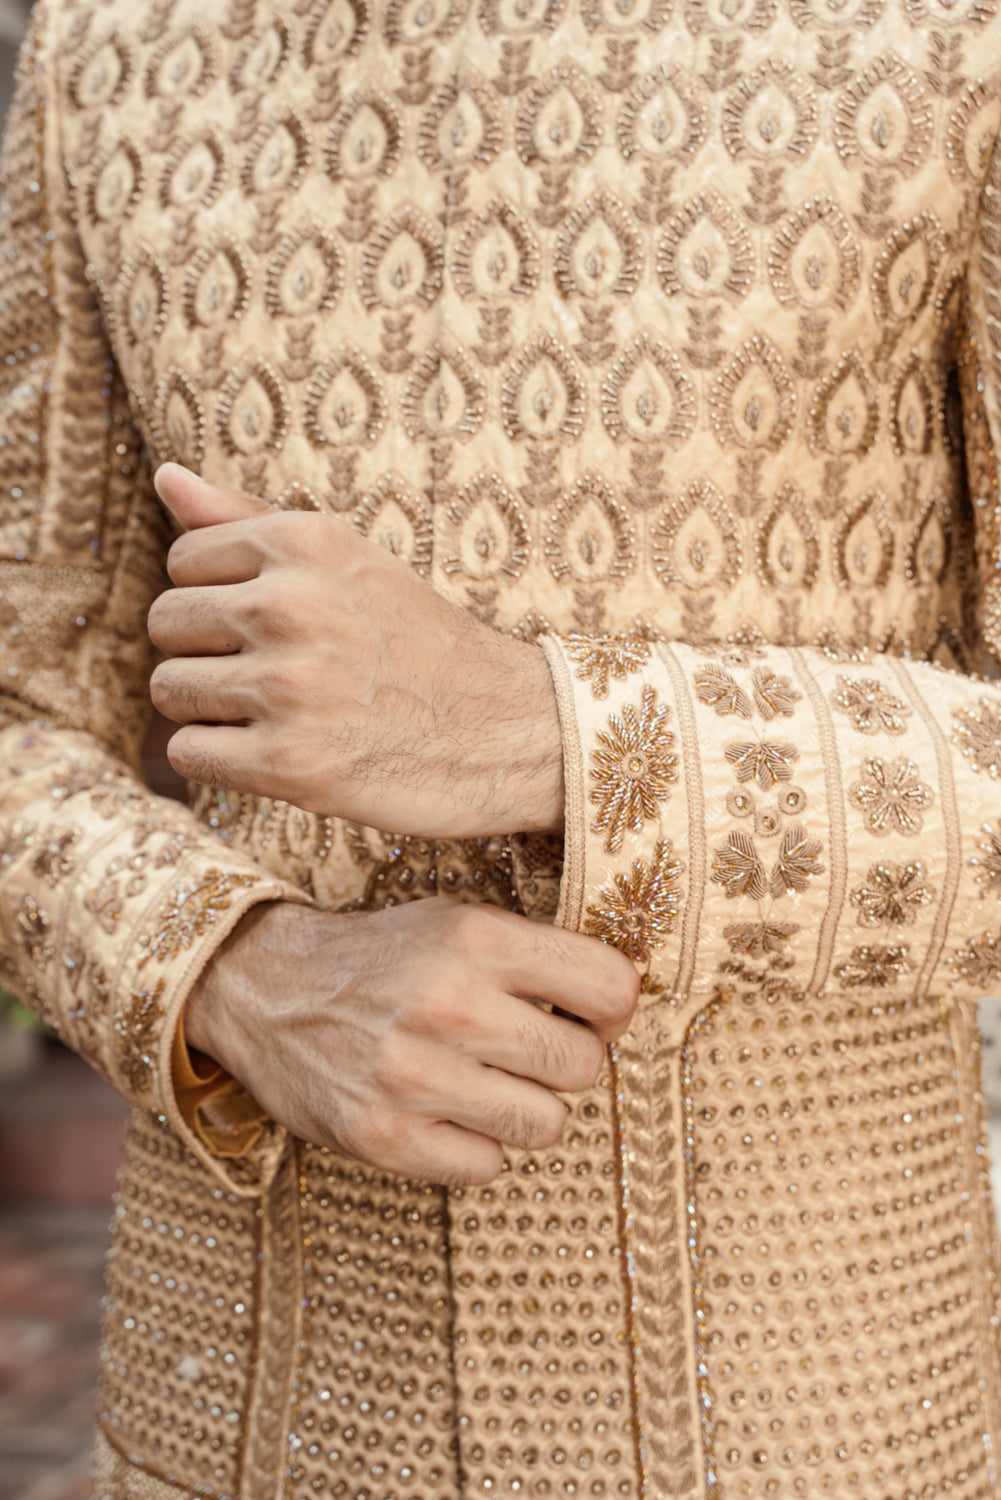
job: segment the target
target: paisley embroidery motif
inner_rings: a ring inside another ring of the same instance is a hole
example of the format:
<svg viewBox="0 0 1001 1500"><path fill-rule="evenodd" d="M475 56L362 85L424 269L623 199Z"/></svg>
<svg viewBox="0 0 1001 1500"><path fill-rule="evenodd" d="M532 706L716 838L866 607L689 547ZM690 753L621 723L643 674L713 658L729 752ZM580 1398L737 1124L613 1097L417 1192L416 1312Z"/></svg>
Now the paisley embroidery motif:
<svg viewBox="0 0 1001 1500"><path fill-rule="evenodd" d="M616 132L620 151L627 161L637 155L655 160L693 157L705 141L708 125L704 92L692 76L684 71L665 64L647 75L629 93L618 117Z"/></svg>
<svg viewBox="0 0 1001 1500"><path fill-rule="evenodd" d="M666 509L656 522L652 535L652 553L655 569L665 587L671 588L678 585L697 590L713 587L727 588L734 583L741 569L741 554L735 520L718 491L707 481L696 481L685 495Z"/></svg>
<svg viewBox="0 0 1001 1500"><path fill-rule="evenodd" d="M420 302L431 303L438 297L442 284L444 255L441 239L424 216L411 209L405 209L390 218L366 245L358 287L366 307L378 306L393 309Z"/></svg>
<svg viewBox="0 0 1001 1500"><path fill-rule="evenodd" d="M929 99L916 74L892 53L880 58L855 78L841 96L834 116L834 138L839 154L849 164L860 156L872 165L882 168L893 167L908 174L918 169L930 149L933 127L933 116Z"/></svg>
<svg viewBox="0 0 1001 1500"><path fill-rule="evenodd" d="M334 237L311 226L291 232L284 237L268 264L265 291L266 306L272 317L306 318L328 310L334 306L343 288L345 275L343 258Z"/></svg>
<svg viewBox="0 0 1001 1500"><path fill-rule="evenodd" d="M687 296L702 298L725 296L736 299L743 297L749 289L753 262L753 253L749 235L739 219L714 192L708 191L694 199L670 219L658 248L657 273L663 291L669 296Z"/></svg>
<svg viewBox="0 0 1001 1500"><path fill-rule="evenodd" d="M854 300L860 285L860 248L845 216L832 198L815 197L795 214L790 215L776 236L769 251L767 268L773 290L780 303L795 303L812 310L831 308L843 313Z"/></svg>
<svg viewBox="0 0 1001 1500"><path fill-rule="evenodd" d="M433 528L426 501L394 476L385 476L354 512L354 523L361 533L407 563L423 578L430 574L433 549Z"/></svg>
<svg viewBox="0 0 1001 1500"><path fill-rule="evenodd" d="M893 561L895 548L894 534L886 514L884 499L878 490L866 495L843 519L836 533L834 562L839 582L859 588L881 588L888 578Z"/></svg>
<svg viewBox="0 0 1001 1500"><path fill-rule="evenodd" d="M145 184L145 170L142 158L136 146L127 139L123 139L98 163L93 172L87 199L88 212L93 221L109 223L132 215L143 195Z"/></svg>
<svg viewBox="0 0 1001 1500"><path fill-rule="evenodd" d="M755 554L759 576L767 587L786 591L812 589L817 579L820 557L820 547L815 527L810 519L802 494L793 484L785 485L755 535Z"/></svg>
<svg viewBox="0 0 1001 1500"><path fill-rule="evenodd" d="M250 297L250 272L242 252L230 241L226 240L200 249L189 263L184 284L184 309L188 325L209 328L237 321L246 311Z"/></svg>
<svg viewBox="0 0 1001 1500"><path fill-rule="evenodd" d="M148 64L145 79L145 91L149 98L173 99L202 96L216 77L216 66L211 42L206 31L201 26L194 26L189 30L169 38L154 51Z"/></svg>
<svg viewBox="0 0 1001 1500"><path fill-rule="evenodd" d="M311 160L310 138L306 128L294 112L287 111L282 115L259 126L252 137L241 170L241 182L244 192L249 195L277 193L287 194L295 191L301 183Z"/></svg>
<svg viewBox="0 0 1001 1500"><path fill-rule="evenodd" d="M777 348L763 334L754 334L740 349L718 377L710 394L710 411L718 440L725 447L736 444L746 448L780 448L791 430L796 404L794 383Z"/></svg>
<svg viewBox="0 0 1001 1500"><path fill-rule="evenodd" d="M165 324L169 306L169 283L166 270L150 250L144 249L138 256L127 261L123 267L119 282L117 300L119 316L127 339L133 345L158 338Z"/></svg>
<svg viewBox="0 0 1001 1500"><path fill-rule="evenodd" d="M601 137L600 112L597 97L583 73L570 63L564 63L556 68L530 91L518 115L515 126L515 144L520 159L527 167L542 163L567 163L586 160L593 155Z"/></svg>
<svg viewBox="0 0 1001 1500"><path fill-rule="evenodd" d="M168 454L177 462L195 470L200 467L205 451L206 423L205 413L194 384L185 372L174 366L165 372L158 385L154 405L154 419L160 453Z"/></svg>
<svg viewBox="0 0 1001 1500"><path fill-rule="evenodd" d="M290 417L289 408L283 385L267 361L257 360L236 369L227 378L222 387L216 409L216 428L223 446L229 453L250 456L280 450L287 434Z"/></svg>
<svg viewBox="0 0 1001 1500"><path fill-rule="evenodd" d="M303 56L307 67L329 67L358 52L370 26L371 20L369 0L321 0L308 23L303 49Z"/></svg>
<svg viewBox="0 0 1001 1500"><path fill-rule="evenodd" d="M750 155L766 159L803 157L808 154L816 139L818 130L818 111L815 93L795 72L789 63L775 58L747 75L728 95L723 105L722 136L727 150L735 159Z"/></svg>
<svg viewBox="0 0 1001 1500"><path fill-rule="evenodd" d="M133 57L128 43L116 32L87 51L71 72L68 89L69 97L78 109L109 108L117 104L128 88L133 72Z"/></svg>
<svg viewBox="0 0 1001 1500"><path fill-rule="evenodd" d="M430 170L450 169L471 163L482 168L496 157L501 147L502 134L496 97L483 81L468 79L461 84L455 82L442 86L434 95L419 125L417 141L418 156Z"/></svg>
<svg viewBox="0 0 1001 1500"><path fill-rule="evenodd" d="M562 296L593 298L607 296L627 297L635 291L639 277L641 261L641 239L621 202L610 192L601 190L584 202L565 222L555 246L553 268L556 284Z"/></svg>
<svg viewBox="0 0 1001 1500"><path fill-rule="evenodd" d="M665 443L674 448L682 446L692 433L695 417L695 391L677 356L663 341L645 332L624 349L603 382L601 394L601 414L605 428L616 442Z"/></svg>
<svg viewBox="0 0 1001 1500"><path fill-rule="evenodd" d="M617 583L631 572L635 563L635 538L627 514L614 498L611 488L598 474L584 473L560 500L547 533L545 547L547 560L554 577L559 580L574 580L584 584Z"/></svg>
<svg viewBox="0 0 1001 1500"><path fill-rule="evenodd" d="M361 443L369 446L375 442L382 428L387 410L385 394L381 382L358 349L346 345L322 365L308 387L304 410L304 426L310 442L319 447L329 444Z"/></svg>
<svg viewBox="0 0 1001 1500"><path fill-rule="evenodd" d="M857 353L850 350L843 354L829 375L817 388L807 416L809 444L814 451L825 450L835 456L868 453L875 442L878 428L879 412L874 388Z"/></svg>
<svg viewBox="0 0 1001 1500"><path fill-rule="evenodd" d="M516 579L522 571L530 554L528 529L516 500L497 475L484 472L466 484L447 508L445 514L446 525L441 538L443 569L448 574L458 574L477 583Z"/></svg>
<svg viewBox="0 0 1001 1500"><path fill-rule="evenodd" d="M463 351L450 344L443 349L441 343L435 343L416 365L401 398L404 427L414 441L451 436L465 442L479 429L485 412L486 389L474 366Z"/></svg>
<svg viewBox="0 0 1001 1500"><path fill-rule="evenodd" d="M465 298L476 296L500 298L529 295L538 285L540 270L539 246L527 223L507 199L498 198L491 201L459 238L455 248L452 264L452 276L459 294Z"/></svg>
<svg viewBox="0 0 1001 1500"><path fill-rule="evenodd" d="M168 157L160 179L159 196L163 208L188 209L209 207L222 192L226 177L226 151L221 135L208 127L202 134L178 141Z"/></svg>
<svg viewBox="0 0 1001 1500"><path fill-rule="evenodd" d="M531 438L549 441L576 441L582 428L585 410L585 386L578 367L564 346L549 333L544 331L519 354L504 376L501 395L501 417L507 435L513 440Z"/></svg>
<svg viewBox="0 0 1001 1500"><path fill-rule="evenodd" d="M400 113L388 96L379 92L371 91L353 96L340 108L324 152L324 163L329 176L336 181L344 178L354 180L377 176L390 176L398 164L402 148L403 122Z"/></svg>

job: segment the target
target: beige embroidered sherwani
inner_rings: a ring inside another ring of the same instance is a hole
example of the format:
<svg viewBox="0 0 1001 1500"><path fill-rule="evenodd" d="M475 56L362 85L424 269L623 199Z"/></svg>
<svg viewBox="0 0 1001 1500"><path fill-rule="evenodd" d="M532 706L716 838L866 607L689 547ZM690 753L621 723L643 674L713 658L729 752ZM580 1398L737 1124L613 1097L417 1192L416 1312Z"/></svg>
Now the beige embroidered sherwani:
<svg viewBox="0 0 1001 1500"><path fill-rule="evenodd" d="M904 1500L991 1496L1001 1427L996 1256L977 1082L976 996L1001 981L1001 693L971 676L1001 644L997 461L1001 359L1001 16L994 0L50 0L27 47L4 160L0 488L4 796L0 829L3 977L134 1102L114 1223L97 1450L100 1496L455 1500L473 1495ZM135 778L149 664L144 622L169 539L148 476L168 456L293 507L334 511L497 628L543 640L559 688L569 794L566 842L402 840L254 799L201 791L192 812L152 797ZM170 1058L180 1005L205 961L252 903L283 897L342 907L413 899L438 890L546 914L620 945L645 975L638 1017L554 1151L516 1157L491 1187L446 1196L291 1141L270 1121L236 1131L239 1096L178 1099Z"/></svg>

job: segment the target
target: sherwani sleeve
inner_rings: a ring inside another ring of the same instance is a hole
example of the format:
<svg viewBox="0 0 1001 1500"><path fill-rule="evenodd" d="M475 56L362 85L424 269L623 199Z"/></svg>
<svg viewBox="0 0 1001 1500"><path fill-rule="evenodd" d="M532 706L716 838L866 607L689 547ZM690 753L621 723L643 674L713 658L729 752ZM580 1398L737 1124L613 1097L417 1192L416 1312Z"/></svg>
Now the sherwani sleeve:
<svg viewBox="0 0 1001 1500"><path fill-rule="evenodd" d="M0 618L0 979L131 1101L161 1115L231 1191L252 1195L268 1182L283 1148L282 1131L239 1100L232 1130L240 1158L223 1159L187 1121L172 1083L172 1047L185 997L210 956L254 903L304 897L214 837L186 807L150 793L138 775L139 749L147 716L150 652L144 620L151 601L165 585L162 558L169 539L76 237L59 152L56 111L47 109L46 61L41 48L43 10L25 47L4 144L0 212ZM216 1138L226 1147L226 1120Z"/></svg>
<svg viewBox="0 0 1001 1500"><path fill-rule="evenodd" d="M565 847L557 921L618 946L639 965L646 989L677 999L713 1000L748 986L773 992L882 991L890 998L930 992L965 1002L1001 987L1001 693L996 683L924 662L876 654L842 655L807 646L745 645L714 648L643 639L554 635L543 642L556 682L562 723L567 796ZM981 210L979 236L969 270L960 375L975 543L969 590L985 672L1001 653L1001 513L996 456L1001 447L1001 163L996 159ZM526 907L546 891L546 860L537 842L514 839L514 861Z"/></svg>

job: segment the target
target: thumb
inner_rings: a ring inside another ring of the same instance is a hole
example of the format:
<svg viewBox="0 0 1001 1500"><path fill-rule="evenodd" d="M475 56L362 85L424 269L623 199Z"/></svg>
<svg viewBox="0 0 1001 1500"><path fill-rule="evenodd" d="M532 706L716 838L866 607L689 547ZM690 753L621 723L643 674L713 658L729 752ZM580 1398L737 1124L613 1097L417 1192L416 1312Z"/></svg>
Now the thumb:
<svg viewBox="0 0 1001 1500"><path fill-rule="evenodd" d="M270 512L272 508L265 500L215 485L178 464L170 462L160 466L154 476L154 487L161 501L184 530L189 531L249 518Z"/></svg>

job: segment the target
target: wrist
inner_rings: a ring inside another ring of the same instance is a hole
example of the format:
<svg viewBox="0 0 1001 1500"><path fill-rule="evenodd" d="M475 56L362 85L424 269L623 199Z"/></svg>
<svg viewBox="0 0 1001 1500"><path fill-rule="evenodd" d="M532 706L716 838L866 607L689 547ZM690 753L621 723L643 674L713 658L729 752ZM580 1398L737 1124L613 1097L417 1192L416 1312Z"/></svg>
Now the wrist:
<svg viewBox="0 0 1001 1500"><path fill-rule="evenodd" d="M465 721L464 734L448 748L455 749L446 772L454 797L455 816L434 829L435 837L461 837L562 832L564 815L564 780L561 730L555 687L548 663L541 648L492 632L492 655L485 658L478 684L458 688L454 704L454 722Z"/></svg>
<svg viewBox="0 0 1001 1500"><path fill-rule="evenodd" d="M286 925L286 913L295 912L300 918L304 910L295 903L276 901L257 904L242 917L207 964L187 997L183 1017L183 1034L187 1047L215 1061L233 1076L245 1079L245 1059L253 1047L267 985L267 976L276 953L285 953L285 966L290 948L282 948L281 935Z"/></svg>
<svg viewBox="0 0 1001 1500"><path fill-rule="evenodd" d="M512 746L510 785L512 812L506 832L561 833L564 827L565 793L562 737L556 691L550 668L543 652L539 646L526 646L515 701L517 712L513 726L515 742Z"/></svg>

